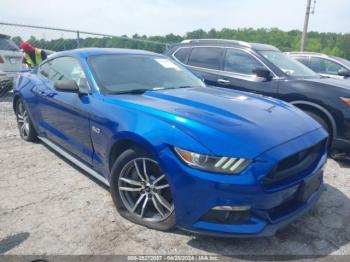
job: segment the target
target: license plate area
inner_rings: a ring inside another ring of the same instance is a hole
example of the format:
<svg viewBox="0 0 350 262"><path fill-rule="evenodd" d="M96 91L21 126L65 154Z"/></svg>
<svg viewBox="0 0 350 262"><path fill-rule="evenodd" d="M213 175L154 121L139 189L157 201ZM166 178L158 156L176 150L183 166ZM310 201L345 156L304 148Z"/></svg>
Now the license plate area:
<svg viewBox="0 0 350 262"><path fill-rule="evenodd" d="M297 200L301 202L306 202L311 196L314 193L319 189L322 183L323 175L323 171L320 172L312 177L308 180L303 182L300 186L297 195Z"/></svg>

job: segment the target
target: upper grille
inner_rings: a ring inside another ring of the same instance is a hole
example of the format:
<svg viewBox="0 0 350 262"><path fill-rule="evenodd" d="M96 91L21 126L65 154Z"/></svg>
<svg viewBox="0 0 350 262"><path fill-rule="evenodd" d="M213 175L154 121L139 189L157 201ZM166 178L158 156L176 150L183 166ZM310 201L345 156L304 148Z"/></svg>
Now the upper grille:
<svg viewBox="0 0 350 262"><path fill-rule="evenodd" d="M325 148L326 141L323 141L311 147L299 152L292 155L282 160L270 171L268 175L263 178L263 184L270 186L288 179L294 176L300 175L307 170L320 159L324 146Z"/></svg>

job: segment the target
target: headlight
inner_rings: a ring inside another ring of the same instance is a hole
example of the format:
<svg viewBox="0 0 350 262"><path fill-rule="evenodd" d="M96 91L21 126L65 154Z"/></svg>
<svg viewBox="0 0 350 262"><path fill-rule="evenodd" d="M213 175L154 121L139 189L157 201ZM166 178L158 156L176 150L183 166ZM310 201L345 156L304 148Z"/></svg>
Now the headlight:
<svg viewBox="0 0 350 262"><path fill-rule="evenodd" d="M210 156L192 152L175 147L175 151L184 162L190 166L196 168L211 172L216 172L230 174L234 174L239 173L252 161L246 159L240 158L222 157Z"/></svg>

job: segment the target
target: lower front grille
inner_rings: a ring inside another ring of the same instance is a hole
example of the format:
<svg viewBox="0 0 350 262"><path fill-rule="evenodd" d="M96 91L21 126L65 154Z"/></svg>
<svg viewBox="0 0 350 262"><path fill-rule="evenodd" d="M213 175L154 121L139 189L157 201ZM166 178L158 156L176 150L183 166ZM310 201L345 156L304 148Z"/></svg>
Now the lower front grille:
<svg viewBox="0 0 350 262"><path fill-rule="evenodd" d="M299 152L292 155L282 160L270 171L268 175L263 178L263 184L269 186L279 183L297 175L299 175L306 171L311 167L317 162L318 162L326 145L326 140L325 140L311 147Z"/></svg>

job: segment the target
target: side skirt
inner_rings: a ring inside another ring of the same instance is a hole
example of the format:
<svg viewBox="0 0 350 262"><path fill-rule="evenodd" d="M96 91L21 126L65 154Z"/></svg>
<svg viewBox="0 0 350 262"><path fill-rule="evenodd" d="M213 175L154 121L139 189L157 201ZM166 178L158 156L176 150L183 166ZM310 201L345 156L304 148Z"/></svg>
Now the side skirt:
<svg viewBox="0 0 350 262"><path fill-rule="evenodd" d="M82 169L88 173L92 176L100 181L109 187L110 185L108 181L108 180L91 168L71 155L61 148L46 138L42 137L39 136L38 138L44 143L52 149Z"/></svg>

